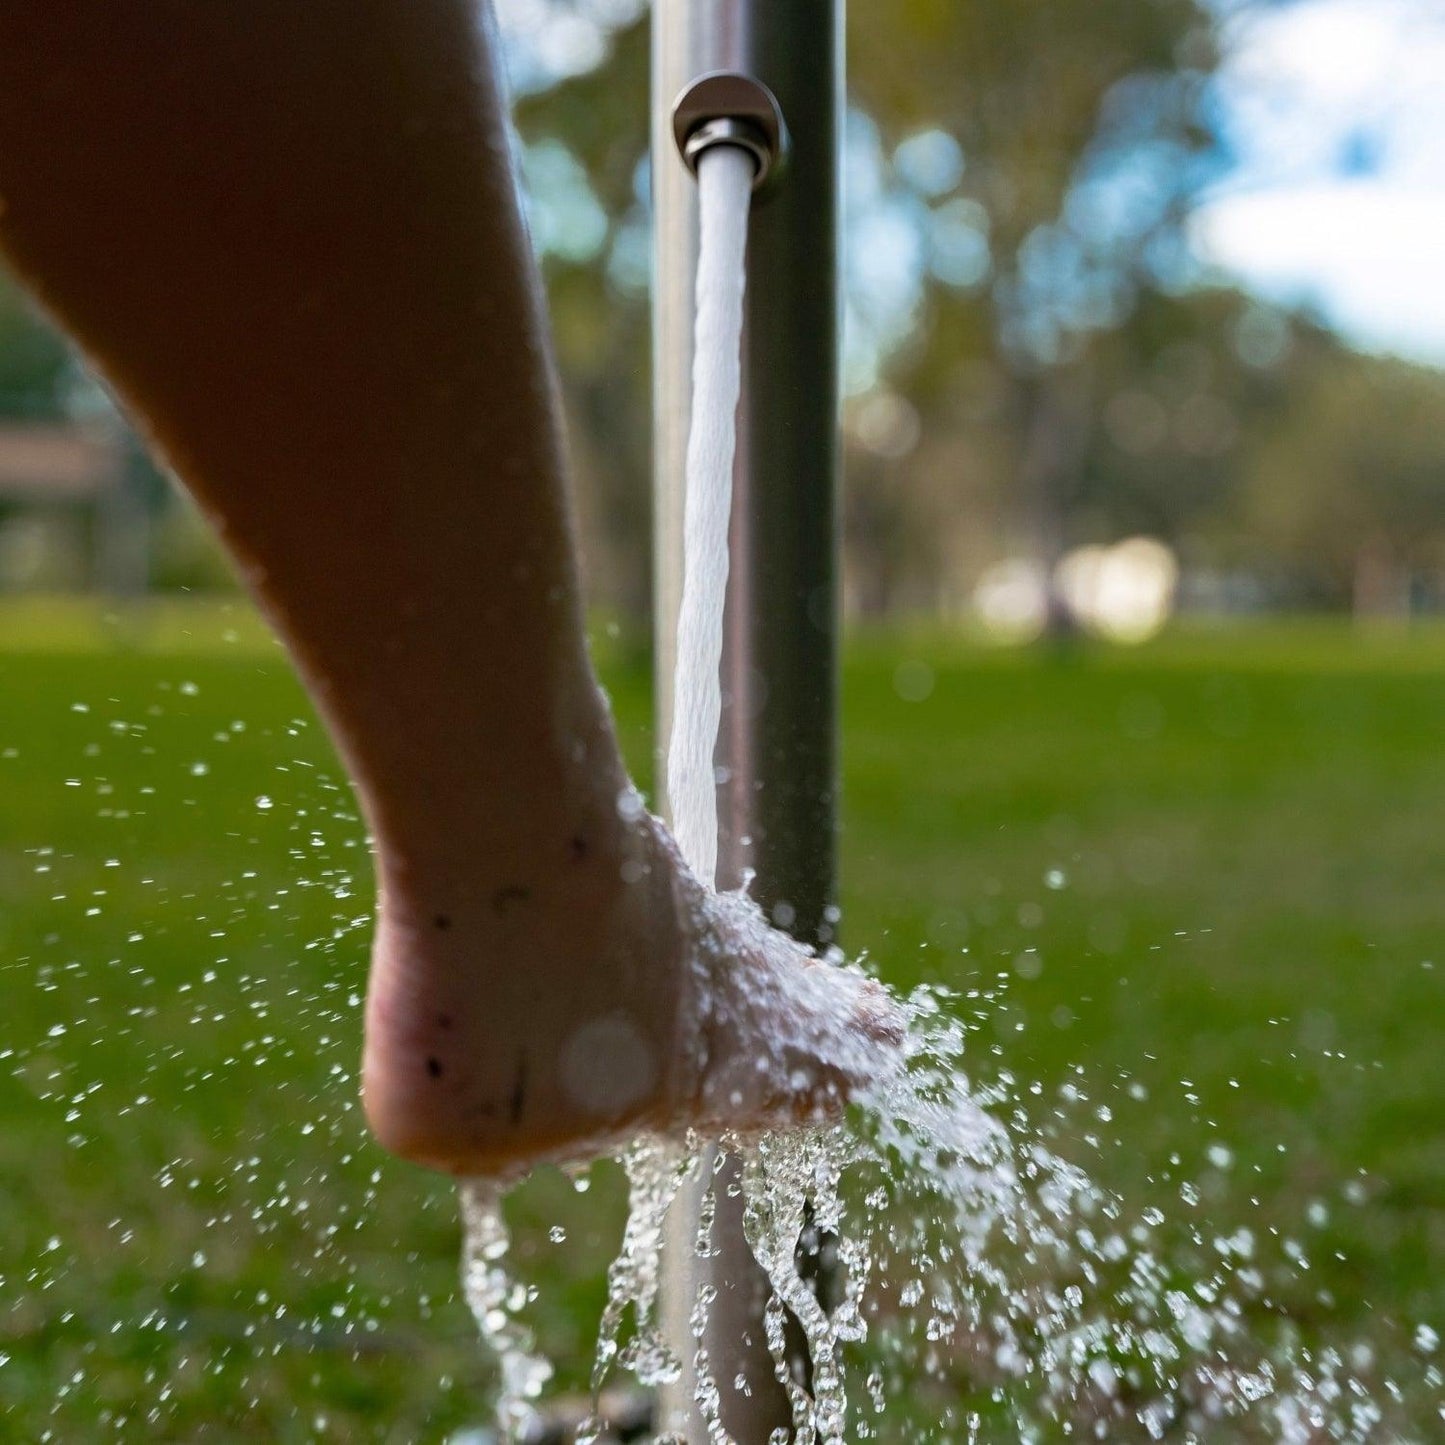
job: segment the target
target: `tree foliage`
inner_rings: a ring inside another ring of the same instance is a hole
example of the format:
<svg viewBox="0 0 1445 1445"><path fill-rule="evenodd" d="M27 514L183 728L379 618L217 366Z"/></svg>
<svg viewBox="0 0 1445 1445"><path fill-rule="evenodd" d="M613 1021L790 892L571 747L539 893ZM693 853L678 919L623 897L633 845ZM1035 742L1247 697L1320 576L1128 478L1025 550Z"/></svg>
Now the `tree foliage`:
<svg viewBox="0 0 1445 1445"><path fill-rule="evenodd" d="M1317 365L1260 432L1243 463L1242 517L1247 533L1275 558L1284 560L1326 595L1352 594L1363 611L1405 610L1411 576L1439 575L1445 564L1445 389L1439 374L1400 363L1334 352Z"/></svg>
<svg viewBox="0 0 1445 1445"><path fill-rule="evenodd" d="M851 7L849 76L856 112L850 135L870 140L851 159L853 228L884 224L903 237L892 277L850 277L855 351L865 354L858 386L903 393L900 409L919 418L905 456L895 436L852 448L850 497L855 559L876 605L889 605L902 577L926 578L951 565L945 549L929 548L942 512L1000 503L999 473L1017 475L1032 454L1039 490L1056 485L1054 473L1036 461L1062 391L1039 380L1079 359L1085 337L1120 323L1167 266L1185 195L1208 172L1212 144L1200 117L1202 83L1213 58L1208 17L1193 0L1091 0L1022 0L1005 8L958 5L954 0L911 0L895 7ZM625 578L642 574L646 395L644 292L616 283L618 245L636 250L645 212L637 183L646 157L648 89L646 27L640 23L618 33L606 64L523 99L517 123L529 147L557 143L578 160L612 228L608 243L592 256L546 255L559 341L594 515ZM988 432L962 436L957 422L987 412Z"/></svg>

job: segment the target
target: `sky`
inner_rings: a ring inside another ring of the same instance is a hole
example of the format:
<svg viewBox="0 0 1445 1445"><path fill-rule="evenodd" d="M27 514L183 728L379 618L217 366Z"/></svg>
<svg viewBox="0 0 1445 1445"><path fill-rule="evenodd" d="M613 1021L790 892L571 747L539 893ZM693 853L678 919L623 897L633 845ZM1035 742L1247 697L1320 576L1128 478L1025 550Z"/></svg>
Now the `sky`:
<svg viewBox="0 0 1445 1445"><path fill-rule="evenodd" d="M1236 161L1194 220L1194 247L1200 256L1263 295L1286 302L1309 304L1355 345L1445 366L1445 0L1301 0L1278 11L1235 21L1227 29L1229 56L1220 85L1222 121Z"/></svg>

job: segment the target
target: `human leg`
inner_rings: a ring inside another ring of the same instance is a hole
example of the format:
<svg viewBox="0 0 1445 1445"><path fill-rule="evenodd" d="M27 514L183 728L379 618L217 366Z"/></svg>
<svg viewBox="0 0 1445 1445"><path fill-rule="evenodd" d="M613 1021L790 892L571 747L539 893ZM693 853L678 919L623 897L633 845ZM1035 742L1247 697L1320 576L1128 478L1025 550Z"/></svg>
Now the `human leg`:
<svg viewBox="0 0 1445 1445"><path fill-rule="evenodd" d="M802 990L783 1033L767 1028L802 960L708 901L656 823L637 810L585 648L553 377L534 261L521 221L485 9L469 0L153 0L121 7L88 0L0 2L0 246L39 298L84 347L214 523L248 587L286 641L351 773L375 843L380 899L363 1072L367 1113L381 1140L404 1155L453 1170L496 1170L576 1149L621 1129L805 1109L840 1083L860 1001L853 984Z"/></svg>

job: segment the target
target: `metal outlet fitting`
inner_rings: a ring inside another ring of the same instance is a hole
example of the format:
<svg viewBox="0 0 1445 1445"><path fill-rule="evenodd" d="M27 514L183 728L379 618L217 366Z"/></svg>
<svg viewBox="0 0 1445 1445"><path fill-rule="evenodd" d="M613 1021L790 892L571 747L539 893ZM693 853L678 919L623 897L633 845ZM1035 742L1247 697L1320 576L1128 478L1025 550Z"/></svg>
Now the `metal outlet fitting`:
<svg viewBox="0 0 1445 1445"><path fill-rule="evenodd" d="M710 72L693 81L679 94L672 111L674 137L683 161L695 177L700 154L717 144L739 145L752 156L755 165L754 192L777 178L784 166L789 148L787 132L780 106L768 87L751 77L735 72Z"/></svg>

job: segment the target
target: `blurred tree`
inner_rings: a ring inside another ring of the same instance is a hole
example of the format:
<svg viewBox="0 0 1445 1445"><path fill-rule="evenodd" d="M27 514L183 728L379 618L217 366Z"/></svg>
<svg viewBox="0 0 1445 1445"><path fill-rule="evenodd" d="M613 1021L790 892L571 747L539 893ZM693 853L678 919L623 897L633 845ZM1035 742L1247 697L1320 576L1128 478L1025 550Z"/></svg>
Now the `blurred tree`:
<svg viewBox="0 0 1445 1445"><path fill-rule="evenodd" d="M1020 551L1047 565L1072 546L1146 531L1170 541L1201 566L1260 570L1273 547L1301 599L1380 606L1401 593L1402 574L1431 566L1445 523L1445 494L1430 471L1429 420L1439 419L1445 376L1350 354L1323 326L1210 283L1191 258L1186 230L1190 207L1227 162L1211 110L1219 15L1270 0L1028 0L991 8L944 0L902 0L890 7L850 7L849 70L854 103L846 122L846 572L849 600L860 611L961 609L986 565ZM518 100L515 111L533 233L545 269L568 411L592 596L640 618L649 594L648 34L644 0L497 0ZM71 412L86 394L64 349L0 276L0 415L46 417Z"/></svg>
<svg viewBox="0 0 1445 1445"><path fill-rule="evenodd" d="M1215 550L1241 519L1237 504L1241 457L1247 445L1316 366L1343 349L1332 335L1304 319L1267 307L1234 289L1197 287L1177 294L1157 290L1142 295L1128 325L1094 339L1088 360L1089 410L1094 420L1070 513L1069 542L1102 541L1133 533L1150 533L1186 551Z"/></svg>
<svg viewBox="0 0 1445 1445"><path fill-rule="evenodd" d="M1445 546L1445 381L1439 373L1401 363L1335 352L1295 387L1250 448L1243 468L1243 519L1251 534L1305 577L1327 598L1350 598L1358 616L1404 616L1413 609L1415 592L1428 582L1438 607Z"/></svg>
<svg viewBox="0 0 1445 1445"><path fill-rule="evenodd" d="M1210 15L1196 0L1023 0L1002 10L941 0L909 0L883 11L852 7L849 78L859 105L849 124L849 387L878 401L852 411L866 432L851 431L849 543L860 595L872 607L892 606L905 573L914 602L936 591L959 558L936 524L962 503L1011 498L1005 529L1052 557L1066 540L1065 509L1082 473L1089 387L1080 382L1089 336L1127 322L1139 294L1179 282L1186 203L1219 161L1203 116L1207 77L1215 60ZM608 237L593 250L567 249L542 224L537 235L549 276L571 409L595 444L580 448L592 513L624 579L645 576L645 307L647 62L644 24L617 29L606 62L521 98L517 121L530 156L554 146L578 161L591 198L608 220ZM963 438L959 424L988 413L990 436ZM600 6L554 7L556 20L581 12L596 25ZM551 203L543 183L533 205L544 213ZM984 477L960 476L958 466L984 466Z"/></svg>
<svg viewBox="0 0 1445 1445"><path fill-rule="evenodd" d="M991 431L994 549L1025 550L1048 570L1070 542L1099 426L1096 342L1134 327L1142 298L1177 292L1190 269L1182 226L1192 199L1223 162L1207 122L1208 77L1216 61L1211 15L1193 0L1105 0L1083 7L1060 0L1030 0L1001 9L917 0L899 9L888 44L878 44L876 15L855 13L854 86L877 123L894 206L916 210L923 226L925 279L914 334L882 364L889 381L921 408L923 434ZM957 147L956 164L946 165L948 145Z"/></svg>

